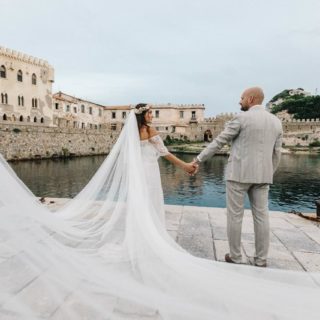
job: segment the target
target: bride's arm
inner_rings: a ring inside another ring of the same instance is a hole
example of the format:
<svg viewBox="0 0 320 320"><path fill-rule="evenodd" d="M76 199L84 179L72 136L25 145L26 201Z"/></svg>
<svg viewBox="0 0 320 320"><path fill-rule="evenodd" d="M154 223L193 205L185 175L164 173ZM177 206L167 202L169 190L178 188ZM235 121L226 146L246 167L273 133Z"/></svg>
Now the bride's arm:
<svg viewBox="0 0 320 320"><path fill-rule="evenodd" d="M149 140L155 147L161 156L162 156L175 165L181 168L187 172L191 174L194 173L195 169L194 165L191 163L187 163L178 158L168 151L168 150L164 144L163 141L157 131L153 128L149 128L149 132L150 136Z"/></svg>

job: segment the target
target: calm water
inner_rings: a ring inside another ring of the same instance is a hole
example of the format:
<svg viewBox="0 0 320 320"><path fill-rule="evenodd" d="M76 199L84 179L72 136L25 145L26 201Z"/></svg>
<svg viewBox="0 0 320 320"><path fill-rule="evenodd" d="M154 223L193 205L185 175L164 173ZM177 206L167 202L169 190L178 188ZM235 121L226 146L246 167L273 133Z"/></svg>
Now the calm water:
<svg viewBox="0 0 320 320"><path fill-rule="evenodd" d="M37 196L54 197L74 197L90 179L104 160L106 156L94 156L59 160L26 161L10 163L18 175ZM225 207L225 186L224 177L227 160L226 156L214 156L212 160L204 163L196 177L190 177L164 159L159 160L165 198L165 202L169 204L178 204L217 207ZM314 200L320 198L320 157L316 155L283 155L280 167L275 177L275 182L270 191L270 209L284 211L295 210L305 212L315 212ZM178 155L186 161L193 160L193 155Z"/></svg>

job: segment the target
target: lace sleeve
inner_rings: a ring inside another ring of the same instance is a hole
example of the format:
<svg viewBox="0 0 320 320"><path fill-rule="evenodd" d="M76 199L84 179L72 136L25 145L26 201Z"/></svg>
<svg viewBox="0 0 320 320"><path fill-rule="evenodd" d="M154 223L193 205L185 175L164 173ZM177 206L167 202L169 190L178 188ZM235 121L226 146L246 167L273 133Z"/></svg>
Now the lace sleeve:
<svg viewBox="0 0 320 320"><path fill-rule="evenodd" d="M169 154L169 152L165 145L164 145L163 141L159 135L152 136L149 140L154 146L158 152L159 152L160 156L165 156Z"/></svg>

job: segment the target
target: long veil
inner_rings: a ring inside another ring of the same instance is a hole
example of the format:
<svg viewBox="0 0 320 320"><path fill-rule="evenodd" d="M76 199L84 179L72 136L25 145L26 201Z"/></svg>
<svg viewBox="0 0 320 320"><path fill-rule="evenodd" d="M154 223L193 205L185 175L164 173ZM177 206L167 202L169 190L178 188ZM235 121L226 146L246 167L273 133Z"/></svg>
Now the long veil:
<svg viewBox="0 0 320 320"><path fill-rule="evenodd" d="M43 206L19 179L4 159L0 157L0 319L51 319L55 320L90 319L163 319L168 320L209 319L291 319L319 319L320 274L255 268L247 266L235 266L194 257L186 252L173 241L159 218L162 208L155 207L151 201L143 165L139 137L135 115L132 110L114 148L86 187L62 208L53 212Z"/></svg>

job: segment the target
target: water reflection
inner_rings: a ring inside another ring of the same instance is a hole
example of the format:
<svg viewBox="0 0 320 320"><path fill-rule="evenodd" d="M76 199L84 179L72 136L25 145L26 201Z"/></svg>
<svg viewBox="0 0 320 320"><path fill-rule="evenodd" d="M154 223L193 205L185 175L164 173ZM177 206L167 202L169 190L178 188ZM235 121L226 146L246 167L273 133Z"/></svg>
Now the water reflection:
<svg viewBox="0 0 320 320"><path fill-rule="evenodd" d="M18 175L36 195L48 197L74 197L90 179L104 160L105 156L86 157L67 159L17 162L10 163ZM223 156L216 156L202 165L196 177L190 177L164 159L159 160L165 199L165 203L204 206L225 207L225 181L224 181L227 158ZM283 155L279 169L275 177L275 183L270 190L270 209L275 210L288 211L292 209L305 212L315 211L314 199L320 198L320 157L316 155ZM178 155L185 161L193 160L193 155ZM248 207L248 200L245 205Z"/></svg>

